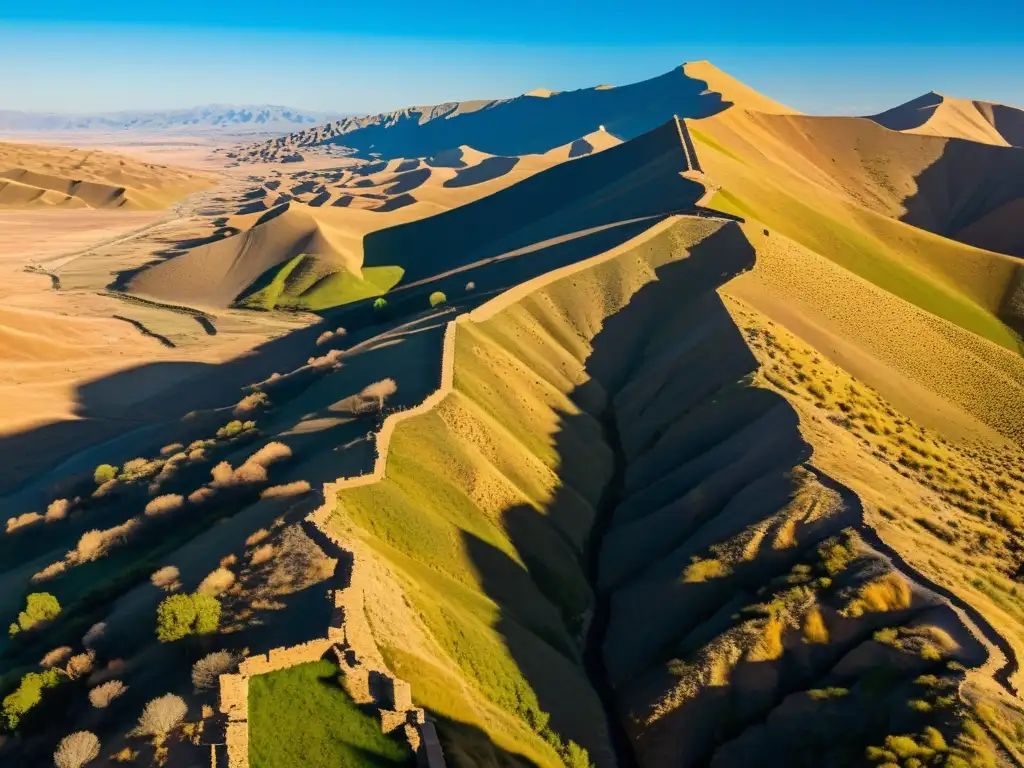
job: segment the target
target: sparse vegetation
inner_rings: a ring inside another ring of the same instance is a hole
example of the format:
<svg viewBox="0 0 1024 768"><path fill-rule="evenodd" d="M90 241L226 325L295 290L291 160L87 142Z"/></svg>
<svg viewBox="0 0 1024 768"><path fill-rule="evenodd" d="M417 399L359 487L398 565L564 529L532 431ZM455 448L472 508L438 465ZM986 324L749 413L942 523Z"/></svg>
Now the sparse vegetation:
<svg viewBox="0 0 1024 768"><path fill-rule="evenodd" d="M93 733L86 731L79 731L62 738L53 757L56 768L80 768L99 757L100 743L98 739Z"/></svg>
<svg viewBox="0 0 1024 768"><path fill-rule="evenodd" d="M187 706L181 698L172 694L166 694L149 702L145 707L139 719L136 731L139 735L152 737L155 744L161 744L163 740L183 722L187 713Z"/></svg>
<svg viewBox="0 0 1024 768"><path fill-rule="evenodd" d="M106 708L116 699L123 695L127 689L122 681L114 679L101 684L91 689L88 696L89 700L93 707L98 708Z"/></svg>
<svg viewBox="0 0 1024 768"><path fill-rule="evenodd" d="M195 688L200 691L211 690L217 687L220 675L234 671L238 666L240 657L228 651L223 650L208 654L195 663L192 670L192 681Z"/></svg>

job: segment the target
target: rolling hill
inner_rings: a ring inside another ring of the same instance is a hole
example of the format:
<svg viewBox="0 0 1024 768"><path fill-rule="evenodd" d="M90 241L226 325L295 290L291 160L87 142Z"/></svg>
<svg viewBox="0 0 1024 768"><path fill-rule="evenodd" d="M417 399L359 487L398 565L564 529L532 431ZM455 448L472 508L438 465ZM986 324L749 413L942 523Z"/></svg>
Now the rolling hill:
<svg viewBox="0 0 1024 768"><path fill-rule="evenodd" d="M790 109L759 94L705 61L689 63L653 79L619 87L601 86L568 92L532 91L517 98L458 102L411 108L370 116L346 118L240 150L239 159L265 160L306 147L326 144L346 147L365 157L424 157L465 144L494 155L543 153L602 127L605 131L621 139L630 139L649 131L675 115L683 117L704 117L736 105L771 113L791 113Z"/></svg>
<svg viewBox="0 0 1024 768"><path fill-rule="evenodd" d="M0 208L122 208L128 210L160 210L185 195L213 185L215 177L210 174L145 163L108 152L28 144L0 143Z"/></svg>
<svg viewBox="0 0 1024 768"><path fill-rule="evenodd" d="M893 131L958 138L999 146L1024 147L1024 109L996 103L955 98L934 92L930 92L917 98L869 118Z"/></svg>
<svg viewBox="0 0 1024 768"><path fill-rule="evenodd" d="M690 170L677 123L673 120L624 144L600 138L579 139L545 157L520 160L535 173L510 177L519 182L495 191L504 174L493 179L481 171L476 184L430 185L435 173L452 182L495 159L460 148L458 164L473 159L476 165L462 169L420 167L417 161L390 161L382 188L396 189L395 197L373 209L351 205L312 206L288 201L262 214L249 229L174 256L147 268L131 279L128 290L141 296L201 306L226 306L242 298L266 308L267 296L249 297L277 284L271 306L290 304L319 310L393 290L404 290L445 279L444 291L474 280L481 288L489 281L479 276L492 271L505 287L511 283L504 268L490 266L522 255L527 263L541 258L531 252L549 250L553 259L569 259L578 248L592 248L591 239L613 238L679 210L690 210L703 193L703 186L680 175ZM422 195L425 202L395 205L393 201ZM592 151L594 144L608 148L582 155L581 140ZM354 182L371 182L356 191L374 187L372 175ZM452 160L436 159L431 162L441 165ZM575 145L580 155L570 160ZM538 268L525 264L528 273Z"/></svg>
<svg viewBox="0 0 1024 768"><path fill-rule="evenodd" d="M209 317L277 317L244 310L313 309L324 321L289 331L225 364L190 367L152 396L104 406L111 435L32 473L0 497L0 606L13 625L0 647L7 709L39 693L0 755L41 764L67 732L90 727L101 736L105 756L248 766L383 764L381 727L394 760L443 757L448 768L872 767L1011 768L1024 764L1024 503L1024 257L1019 219L1024 148L898 129L865 118L801 116L699 62L642 84L407 111L295 134L380 156L321 170L256 171L217 201L215 232L120 276L121 297L211 308ZM147 700L177 695L190 718L167 738L141 739L135 726ZM169 638L180 605L205 605L203 621ZM46 590L62 611L33 625L30 595ZM91 704L96 684L122 681L121 698L107 709Z"/></svg>

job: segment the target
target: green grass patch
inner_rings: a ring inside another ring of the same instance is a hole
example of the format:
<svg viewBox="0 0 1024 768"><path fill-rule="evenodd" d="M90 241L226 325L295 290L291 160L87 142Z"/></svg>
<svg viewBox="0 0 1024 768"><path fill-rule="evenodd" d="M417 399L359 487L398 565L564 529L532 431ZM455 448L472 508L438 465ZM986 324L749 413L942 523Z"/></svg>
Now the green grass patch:
<svg viewBox="0 0 1024 768"><path fill-rule="evenodd" d="M308 254L301 254L264 274L237 303L243 307L267 310L280 309L298 309L318 311L381 295L393 288L402 278L404 270L397 266L365 267L361 278L345 269L323 262Z"/></svg>
<svg viewBox="0 0 1024 768"><path fill-rule="evenodd" d="M337 666L322 660L251 678L249 685L249 749L252 768L291 768L296 765L311 768L382 768L386 766L410 766L414 764L413 755L399 735L384 735L376 718L358 708L339 683Z"/></svg>

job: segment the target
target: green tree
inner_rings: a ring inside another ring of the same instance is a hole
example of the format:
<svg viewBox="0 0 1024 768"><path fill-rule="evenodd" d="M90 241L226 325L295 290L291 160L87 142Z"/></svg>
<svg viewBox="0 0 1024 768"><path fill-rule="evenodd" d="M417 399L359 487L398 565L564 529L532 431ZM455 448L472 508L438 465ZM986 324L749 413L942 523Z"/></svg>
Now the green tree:
<svg viewBox="0 0 1024 768"><path fill-rule="evenodd" d="M196 618L194 626L195 634L203 635L216 633L219 627L221 608L220 602L214 597L206 594L197 593L192 596L196 612Z"/></svg>
<svg viewBox="0 0 1024 768"><path fill-rule="evenodd" d="M196 620L196 607L191 595L177 594L165 598L157 608L157 637L160 642L172 642L191 634L193 626Z"/></svg>
<svg viewBox="0 0 1024 768"><path fill-rule="evenodd" d="M16 729L23 716L39 703L42 698L42 690L59 685L65 677L63 671L56 669L51 669L41 672L29 672L21 680L17 689L2 700L2 715L5 725L8 730Z"/></svg>
<svg viewBox="0 0 1024 768"><path fill-rule="evenodd" d="M61 608L58 601L51 593L32 593L27 596L25 610L19 613L17 622L10 625L9 632L11 636L31 628L40 622L52 620L60 614Z"/></svg>
<svg viewBox="0 0 1024 768"><path fill-rule="evenodd" d="M429 303L432 308L445 305L447 302L447 297L442 291L435 291L429 295Z"/></svg>
<svg viewBox="0 0 1024 768"><path fill-rule="evenodd" d="M373 303L373 307L374 311L378 313L382 313L387 310L388 306L388 302L382 297L378 297Z"/></svg>
<svg viewBox="0 0 1024 768"><path fill-rule="evenodd" d="M118 471L117 467L109 464L102 464L97 466L94 473L94 479L96 484L101 485L115 478Z"/></svg>
<svg viewBox="0 0 1024 768"><path fill-rule="evenodd" d="M157 638L162 642L172 642L194 634L202 635L215 633L219 627L221 608L220 602L212 596L199 593L170 595L161 602L157 610Z"/></svg>

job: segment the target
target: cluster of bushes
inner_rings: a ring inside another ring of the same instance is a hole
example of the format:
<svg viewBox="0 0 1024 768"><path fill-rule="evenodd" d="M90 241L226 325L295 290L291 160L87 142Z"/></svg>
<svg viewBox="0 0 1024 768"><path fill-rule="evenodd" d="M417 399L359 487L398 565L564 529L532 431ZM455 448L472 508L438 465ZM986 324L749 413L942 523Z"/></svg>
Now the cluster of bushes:
<svg viewBox="0 0 1024 768"><path fill-rule="evenodd" d="M19 613L16 622L10 624L8 634L12 637L20 632L28 630L42 622L49 621L57 617L61 611L60 603L52 594L41 592L27 595L25 610Z"/></svg>
<svg viewBox="0 0 1024 768"><path fill-rule="evenodd" d="M12 731L16 729L24 716L41 703L44 690L54 688L66 681L68 677L62 670L54 668L38 672L30 672L22 677L17 688L3 699L1 712L4 726L8 730Z"/></svg>

